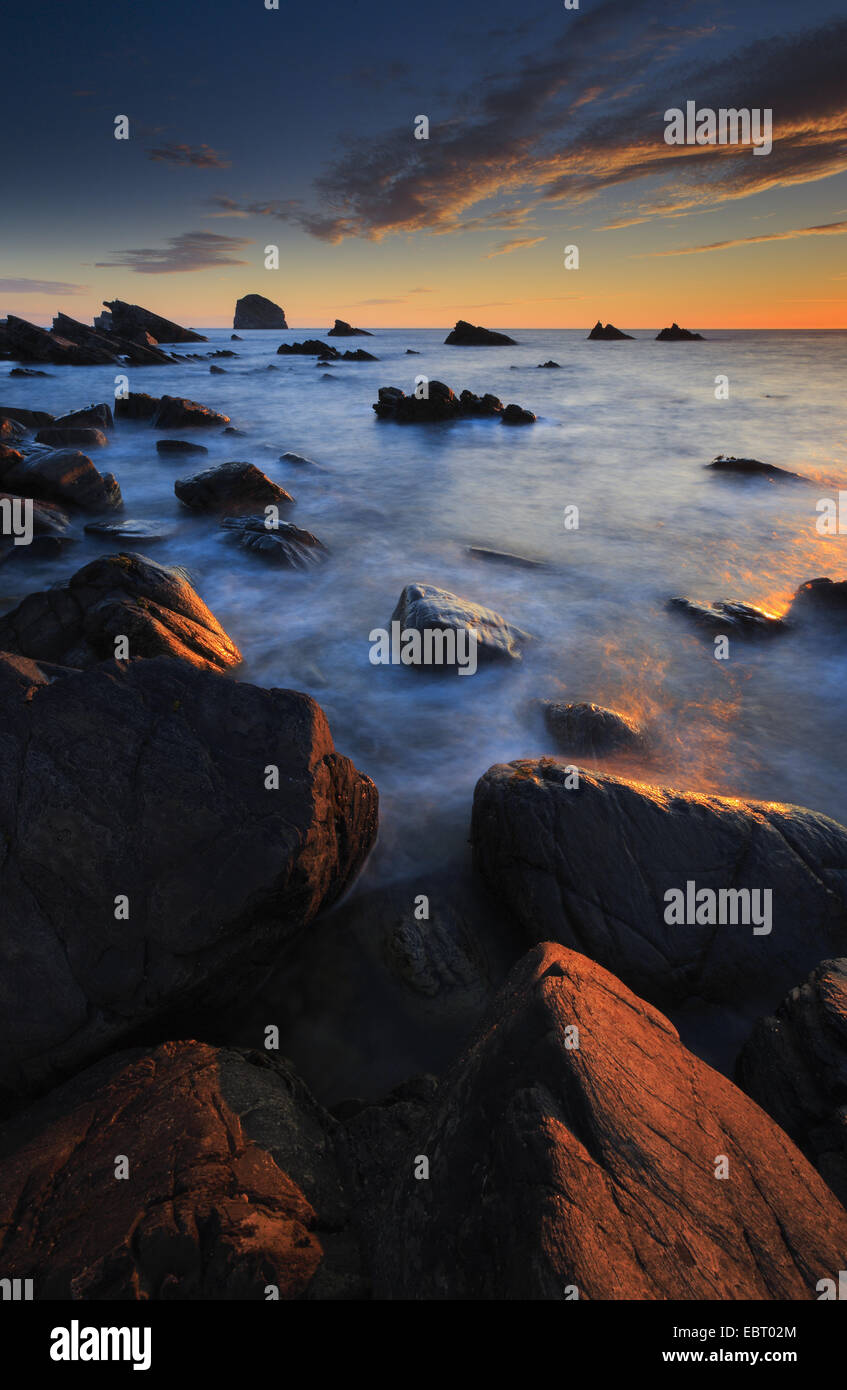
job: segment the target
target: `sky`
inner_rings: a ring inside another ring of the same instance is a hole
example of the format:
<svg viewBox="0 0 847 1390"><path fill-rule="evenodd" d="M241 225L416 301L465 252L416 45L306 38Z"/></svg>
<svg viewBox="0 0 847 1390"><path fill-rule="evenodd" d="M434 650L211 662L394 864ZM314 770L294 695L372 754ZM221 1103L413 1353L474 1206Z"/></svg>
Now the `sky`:
<svg viewBox="0 0 847 1390"><path fill-rule="evenodd" d="M842 0L746 0L708 5L701 0L579 0L575 10L560 0L429 0L423 5L371 0L306 4L269 0L87 0L85 7L41 0L37 7L16 6L4 16L5 64L0 103L5 180L0 247L0 310L46 324L59 309L88 322L105 299L123 298L197 327L230 325L237 297L259 292L284 307L291 327L329 327L337 316L364 327L442 327L462 318L493 327L590 327L598 318L624 327L847 328L847 16ZM690 101L700 108L759 108L773 111L773 150L756 156L749 145L668 145L663 113ZM128 118L129 140L114 139L117 116ZM279 268L264 268L267 246L278 246ZM429 139L414 138L419 116L429 119ZM564 266L568 246L578 247L578 269Z"/></svg>

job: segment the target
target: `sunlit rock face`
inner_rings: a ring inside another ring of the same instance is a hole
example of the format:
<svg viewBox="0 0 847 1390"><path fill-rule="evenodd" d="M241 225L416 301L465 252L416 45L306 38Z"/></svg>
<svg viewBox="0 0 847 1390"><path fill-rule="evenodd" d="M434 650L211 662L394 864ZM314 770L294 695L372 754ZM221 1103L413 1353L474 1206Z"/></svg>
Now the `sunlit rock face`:
<svg viewBox="0 0 847 1390"><path fill-rule="evenodd" d="M124 658L174 656L202 669L226 671L241 661L240 651L199 597L180 568L161 565L135 553L101 557L73 574L66 586L29 594L18 607L0 618L0 650L81 670L116 656Z"/></svg>
<svg viewBox="0 0 847 1390"><path fill-rule="evenodd" d="M816 1299L816 1281L832 1277L847 1246L847 1214L786 1135L748 1097L686 1050L668 1020L588 958L546 942L519 962L466 1051L439 1086L431 1120L410 1146L406 1170L396 1180L381 1221L376 1297L427 1299L723 1299ZM415 1154L428 1158L428 1182L413 1177Z"/></svg>
<svg viewBox="0 0 847 1390"><path fill-rule="evenodd" d="M8 1275L33 1278L38 1299L211 1299L265 1300L272 1285L280 1298L361 1296L358 1252L345 1228L348 1214L332 1150L332 1122L283 1063L191 1042L177 1042L111 1057L78 1076L0 1133L4 1162L3 1195L0 1199L0 1258Z"/></svg>
<svg viewBox="0 0 847 1390"><path fill-rule="evenodd" d="M324 713L309 697L289 691L265 690L169 659L106 663L84 672L70 672L6 655L0 659L0 701L4 722L0 750L0 1101L9 1102L46 1088L144 1026L162 1039L162 1019L186 1008L214 1009L222 999L243 998L281 947L342 893L366 858L377 832L377 792L372 782L335 750Z"/></svg>
<svg viewBox="0 0 847 1390"><path fill-rule="evenodd" d="M475 861L488 886L522 926L529 942L552 938L588 954L656 1005L668 1008L694 999L735 1006L753 1019L825 957L847 951L847 830L828 817L797 807L681 792L572 768L562 760L544 759L492 766L476 786L472 822Z"/></svg>
<svg viewBox="0 0 847 1390"><path fill-rule="evenodd" d="M842 1202L847 1206L847 1118L844 1107L847 1092L847 958L823 961L808 978L788 993L773 1015L758 1020L738 1059L737 1076L740 1085L773 1117L807 1155Z"/></svg>

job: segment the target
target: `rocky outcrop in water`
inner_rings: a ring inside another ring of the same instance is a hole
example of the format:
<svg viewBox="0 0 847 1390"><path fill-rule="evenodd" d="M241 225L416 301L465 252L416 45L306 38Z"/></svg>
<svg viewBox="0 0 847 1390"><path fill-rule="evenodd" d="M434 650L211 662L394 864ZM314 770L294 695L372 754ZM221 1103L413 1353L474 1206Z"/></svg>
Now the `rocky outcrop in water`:
<svg viewBox="0 0 847 1390"><path fill-rule="evenodd" d="M521 660L521 648L530 639L529 634L507 622L499 613L436 586L425 584L409 584L404 587L391 618L392 623L398 622L402 630L414 630L422 634L435 631L475 633L476 658L480 662L499 660Z"/></svg>
<svg viewBox="0 0 847 1390"><path fill-rule="evenodd" d="M463 1055L442 1081L393 1181L378 1224L375 1294L378 1298L426 1300L747 1300L815 1300L817 1280L832 1277L847 1246L847 1214L784 1133L739 1090L685 1049L667 1019L588 958L550 943L537 946L515 969ZM420 1156L428 1160L428 1181L415 1180Z"/></svg>
<svg viewBox="0 0 847 1390"><path fill-rule="evenodd" d="M75 448L57 448L33 453L15 460L0 460L0 484L5 489L21 495L93 512L113 510L123 505L119 484L112 473L101 474L89 457Z"/></svg>
<svg viewBox="0 0 847 1390"><path fill-rule="evenodd" d="M585 952L659 1007L672 1007L694 999L733 1006L751 1020L823 958L847 952L847 829L827 817L799 807L682 792L586 771L553 759L535 759L494 766L479 781L475 791L471 835L477 865L491 894L514 914L530 942L551 938Z"/></svg>
<svg viewBox="0 0 847 1390"><path fill-rule="evenodd" d="M504 408L499 398L489 393L480 396L464 389L458 397L445 383L431 379L427 384L425 396L414 393L407 395L398 387L379 387L378 401L372 406L379 419L402 423L430 423L469 417L497 417L504 423L532 423L537 418L530 412L513 403Z"/></svg>
<svg viewBox="0 0 847 1390"><path fill-rule="evenodd" d="M0 650L74 668L88 668L116 655L116 638L126 638L128 658L170 655L209 670L223 671L241 662L240 652L189 583L184 570L160 565L136 553L101 557L76 572L65 585L28 595L15 609L0 618Z"/></svg>
<svg viewBox="0 0 847 1390"><path fill-rule="evenodd" d="M635 722L626 716L593 703L570 703L546 699L542 704L545 723L557 747L565 752L594 757L623 752L643 753L647 747L644 733Z"/></svg>
<svg viewBox="0 0 847 1390"><path fill-rule="evenodd" d="M5 523L0 531L0 564L16 557L21 558L33 555L41 557L57 555L73 539L68 535L69 517L65 512L53 503L25 498L0 490L0 516L5 517L7 511L12 517L21 516L23 508L28 505L32 507L32 538L28 544L17 544L14 530ZM4 461L0 450L0 469Z"/></svg>
<svg viewBox="0 0 847 1390"><path fill-rule="evenodd" d="M703 339L701 334L681 328L674 322L669 328L665 328L656 335L656 341L702 341Z"/></svg>
<svg viewBox="0 0 847 1390"><path fill-rule="evenodd" d="M167 430L197 427L208 427L226 425L230 423L230 417L213 410L206 406L184 398L178 398L165 395L159 401L157 411L152 420L153 429Z"/></svg>
<svg viewBox="0 0 847 1390"><path fill-rule="evenodd" d="M113 661L88 671L44 676L35 663L7 655L0 660L0 698L4 721L0 752L0 841L6 846L0 868L3 932L0 941L0 1089L10 1098L42 1090L143 1027L165 1037L163 1019L193 1005L213 1012L224 999L242 998L280 948L344 890L361 865L376 835L377 798L374 785L335 750L324 714L309 697L289 691L259 689L176 660Z"/></svg>
<svg viewBox="0 0 847 1390"><path fill-rule="evenodd" d="M790 990L774 1014L760 1019L739 1055L736 1074L739 1084L785 1131L814 1164L843 1204L847 1206L847 1020L847 957L821 962L802 985Z"/></svg>
<svg viewBox="0 0 847 1390"><path fill-rule="evenodd" d="M289 493L274 482L252 463L233 461L215 466L188 478L178 479L174 484L174 492L181 502L191 510L204 512L245 511L270 505L291 504L294 500Z"/></svg>
<svg viewBox="0 0 847 1390"><path fill-rule="evenodd" d="M482 346L515 345L516 341L508 335L470 324L466 321L459 320L445 339L445 344L465 346Z"/></svg>
<svg viewBox="0 0 847 1390"><path fill-rule="evenodd" d="M604 326L599 319L588 335L588 340L600 340L604 341L619 340L632 340L632 335L628 335L609 323Z"/></svg>
<svg viewBox="0 0 847 1390"><path fill-rule="evenodd" d="M336 319L333 328L328 331L327 336L341 337L360 336L374 336L370 332L352 326L344 320Z"/></svg>
<svg viewBox="0 0 847 1390"><path fill-rule="evenodd" d="M761 475L772 478L781 477L791 479L798 479L800 475L767 463L754 459L722 455L717 455L706 467L725 473L747 476Z"/></svg>
<svg viewBox="0 0 847 1390"><path fill-rule="evenodd" d="M120 300L103 301L106 311L95 320L95 327L131 340L148 334L158 342L179 343L208 341L205 336L139 306L130 304Z"/></svg>
<svg viewBox="0 0 847 1390"><path fill-rule="evenodd" d="M327 557L326 549L317 537L311 533L290 523L279 521L269 527L264 516L230 517L220 524L242 548L284 567L296 569L306 569L318 564Z"/></svg>
<svg viewBox="0 0 847 1390"><path fill-rule="evenodd" d="M244 330L264 330L269 329L288 330L284 309L260 294L249 294L237 300L232 328Z"/></svg>
<svg viewBox="0 0 847 1390"><path fill-rule="evenodd" d="M52 428L81 427L89 426L104 431L114 429L114 420L110 406L105 403L97 403L77 410L52 420Z"/></svg>
<svg viewBox="0 0 847 1390"><path fill-rule="evenodd" d="M789 630L789 623L776 615L743 602L733 601L721 601L709 602L693 600L685 597L676 597L669 600L666 605L669 611L680 613L709 635L717 634L740 635L752 637L778 635Z"/></svg>
<svg viewBox="0 0 847 1390"><path fill-rule="evenodd" d="M53 448L73 447L79 449L102 448L108 445L108 438L102 430L87 425L65 426L52 425L43 427L36 434L35 441Z"/></svg>

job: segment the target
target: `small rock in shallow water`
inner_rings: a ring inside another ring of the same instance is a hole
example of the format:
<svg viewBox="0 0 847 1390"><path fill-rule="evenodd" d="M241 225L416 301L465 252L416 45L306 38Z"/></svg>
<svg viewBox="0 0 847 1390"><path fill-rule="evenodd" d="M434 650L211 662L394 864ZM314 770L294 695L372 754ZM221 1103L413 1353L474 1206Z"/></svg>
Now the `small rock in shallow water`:
<svg viewBox="0 0 847 1390"><path fill-rule="evenodd" d="M402 629L413 629L422 635L448 631L474 634L477 661L484 662L500 659L521 660L521 645L530 639L529 634L509 623L498 613L436 586L424 584L408 584L403 590L391 618L392 623L399 623ZM453 663L424 661L410 664L427 669L449 669Z"/></svg>
<svg viewBox="0 0 847 1390"><path fill-rule="evenodd" d="M750 476L759 475L797 479L800 475L784 469L753 459L719 455L705 466L718 471Z"/></svg>
<svg viewBox="0 0 847 1390"><path fill-rule="evenodd" d="M546 699L542 704L547 728L562 751L578 755L597 756L625 752L643 752L647 746L643 732L635 722L626 716L593 703L568 703Z"/></svg>
<svg viewBox="0 0 847 1390"><path fill-rule="evenodd" d="M172 533L172 528L162 524L140 520L125 519L120 521L97 521L86 524L84 528L86 533L114 540L141 541L150 542L166 538Z"/></svg>
<svg viewBox="0 0 847 1390"><path fill-rule="evenodd" d="M244 511L273 504L290 504L294 500L289 493L275 483L253 464L246 462L228 462L208 469L189 478L177 479L174 484L174 492L181 502L192 510L203 511Z"/></svg>
<svg viewBox="0 0 847 1390"><path fill-rule="evenodd" d="M191 453L208 454L208 447L184 440L170 439L161 439L156 441L156 448L158 453L176 453L187 454ZM238 433L238 431L226 429L225 433Z"/></svg>
<svg viewBox="0 0 847 1390"><path fill-rule="evenodd" d="M700 627L712 633L732 632L753 636L765 636L778 634L788 630L789 625L783 618L746 603L730 601L703 602L681 597L668 599L667 608L671 611L678 612L694 621Z"/></svg>
<svg viewBox="0 0 847 1390"><path fill-rule="evenodd" d="M301 569L309 568L326 558L328 552L321 542L311 533L290 523L279 521L272 527L268 528L264 515L225 519L221 524L241 546L273 562L290 568Z"/></svg>

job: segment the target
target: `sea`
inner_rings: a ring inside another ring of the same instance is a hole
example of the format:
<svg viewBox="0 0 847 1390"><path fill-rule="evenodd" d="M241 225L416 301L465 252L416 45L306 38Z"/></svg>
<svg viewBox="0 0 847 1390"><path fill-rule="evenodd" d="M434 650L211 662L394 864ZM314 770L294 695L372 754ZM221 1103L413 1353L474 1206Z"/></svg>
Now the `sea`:
<svg viewBox="0 0 847 1390"><path fill-rule="evenodd" d="M218 376L206 360L127 370L130 390L189 397L228 415L243 438L212 430L174 433L204 443L209 456L158 455L149 424L119 421L94 462L120 480L126 517L164 523L170 534L153 544L119 546L84 533L55 560L19 554L0 569L0 611L6 612L32 591L61 583L95 556L124 548L186 568L197 591L245 655L233 678L312 694L329 718L336 746L375 780L381 794L380 837L361 879L369 887L419 874L466 853L474 783L494 763L555 753L538 705L544 699L596 702L637 719L649 738L643 758L595 765L652 784L806 806L847 823L844 705L847 645L834 629L797 630L763 642L731 638L728 659L666 603L672 597L743 600L781 614L799 585L817 576L847 576L847 535L821 534L819 503L847 488L847 332L708 331L703 342L656 343L654 329L633 329L633 342L587 342L585 331L511 330L516 346L467 348L444 345L445 329L376 329L370 338L330 339L339 349L363 347L380 360L317 366L314 357L279 357L278 344L327 335L322 328L232 333L200 326L209 343L173 347L175 354L233 349ZM494 610L532 635L520 662L481 666L469 679L370 662L371 632L386 626L407 583L434 584ZM277 567L235 545L214 516L193 515L174 497L173 480L229 460L252 461L296 498L284 517L317 535L331 553L326 563L303 572ZM378 421L372 406L382 385L413 391L420 376L520 404L538 415L535 425L510 427L486 418L417 426ZM114 397L115 368L48 367L50 378L3 380L0 403L62 413ZM736 478L705 466L720 453L755 458L802 475L803 481ZM478 558L469 547L486 547L542 562L530 569ZM309 458L309 466L280 460L287 450Z"/></svg>

